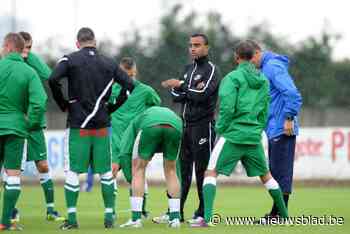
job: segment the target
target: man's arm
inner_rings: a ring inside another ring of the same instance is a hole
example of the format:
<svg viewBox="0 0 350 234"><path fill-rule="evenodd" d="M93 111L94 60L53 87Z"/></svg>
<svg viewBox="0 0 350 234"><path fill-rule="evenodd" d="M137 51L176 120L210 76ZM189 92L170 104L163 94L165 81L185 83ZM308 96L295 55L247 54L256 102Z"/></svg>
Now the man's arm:
<svg viewBox="0 0 350 234"><path fill-rule="evenodd" d="M211 68L208 79L204 82L200 82L195 88L190 88L185 82L178 80L172 79L163 85L164 86L172 87L173 89L172 95L175 99L176 96L176 101L181 102L186 101L191 101L195 103L198 103L207 101L217 89L219 85L220 79L220 73L218 69L214 65L210 63Z"/></svg>
<svg viewBox="0 0 350 234"><path fill-rule="evenodd" d="M49 85L53 95L53 97L57 104L64 113L67 110L68 106L68 102L64 97L62 90L62 86L60 82L61 80L67 76L67 74L69 67L69 58L67 57L62 57L58 62L50 77L49 78Z"/></svg>
<svg viewBox="0 0 350 234"><path fill-rule="evenodd" d="M39 57L35 54L31 52L29 52L28 56L25 60L25 62L35 70L39 76L41 80L48 80L51 73L52 72L48 65Z"/></svg>
<svg viewBox="0 0 350 234"><path fill-rule="evenodd" d="M219 95L219 113L218 120L216 124L216 130L218 134L222 134L229 126L232 121L235 111L235 107L237 96L239 86L238 83L231 79L227 75L223 80L220 86Z"/></svg>
<svg viewBox="0 0 350 234"><path fill-rule="evenodd" d="M29 97L28 120L28 125L29 130L33 130L40 129L41 127L42 119L43 121L45 110L46 112L47 97L46 93L37 74L33 71L33 74L31 80L30 78L28 89Z"/></svg>
<svg viewBox="0 0 350 234"><path fill-rule="evenodd" d="M285 113L285 118L289 117L293 117L297 116L300 111L302 104L302 98L293 81L286 68L285 70L285 68L281 66L275 65L272 70L272 74L270 76L270 81L272 85L273 85L281 92L283 100L284 100L285 104L283 112Z"/></svg>

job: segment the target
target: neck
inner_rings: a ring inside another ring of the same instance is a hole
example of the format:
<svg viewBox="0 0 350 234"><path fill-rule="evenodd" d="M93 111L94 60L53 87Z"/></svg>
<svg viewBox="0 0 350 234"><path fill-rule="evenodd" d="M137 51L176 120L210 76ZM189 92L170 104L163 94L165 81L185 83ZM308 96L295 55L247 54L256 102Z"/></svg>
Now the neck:
<svg viewBox="0 0 350 234"><path fill-rule="evenodd" d="M208 61L208 55L204 55L204 56L197 58L194 60L196 63L200 64L204 63Z"/></svg>

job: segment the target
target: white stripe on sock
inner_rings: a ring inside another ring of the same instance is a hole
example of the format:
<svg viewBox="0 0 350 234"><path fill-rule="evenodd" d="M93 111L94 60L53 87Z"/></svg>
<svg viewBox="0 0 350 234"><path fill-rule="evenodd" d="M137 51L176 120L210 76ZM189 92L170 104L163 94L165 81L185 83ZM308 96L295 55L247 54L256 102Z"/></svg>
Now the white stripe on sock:
<svg viewBox="0 0 350 234"><path fill-rule="evenodd" d="M267 190L274 190L279 188L279 186L277 182L274 178L272 178L269 180L264 184Z"/></svg>
<svg viewBox="0 0 350 234"><path fill-rule="evenodd" d="M76 207L69 207L67 211L69 213L76 213L77 211Z"/></svg>

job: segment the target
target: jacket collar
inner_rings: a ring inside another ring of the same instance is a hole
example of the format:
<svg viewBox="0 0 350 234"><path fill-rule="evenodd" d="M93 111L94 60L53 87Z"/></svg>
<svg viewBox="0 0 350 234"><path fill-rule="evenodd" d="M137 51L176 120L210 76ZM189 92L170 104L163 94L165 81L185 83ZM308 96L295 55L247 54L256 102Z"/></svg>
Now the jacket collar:
<svg viewBox="0 0 350 234"><path fill-rule="evenodd" d="M207 55L205 56L204 56L194 60L194 62L198 64L199 65L206 63L209 61L208 55Z"/></svg>
<svg viewBox="0 0 350 234"><path fill-rule="evenodd" d="M5 56L5 59L7 59L15 61L21 61L23 62L24 60L22 56L17 52L12 52L8 54Z"/></svg>

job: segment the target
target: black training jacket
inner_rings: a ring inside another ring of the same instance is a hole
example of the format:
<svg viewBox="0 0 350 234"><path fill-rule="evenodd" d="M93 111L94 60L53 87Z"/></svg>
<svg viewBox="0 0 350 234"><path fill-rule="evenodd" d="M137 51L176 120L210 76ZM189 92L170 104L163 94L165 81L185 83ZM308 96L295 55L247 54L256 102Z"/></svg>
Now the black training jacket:
<svg viewBox="0 0 350 234"><path fill-rule="evenodd" d="M184 81L180 88L171 89L171 93L174 102L178 102L182 103L182 117L186 126L193 125L214 120L216 105L218 97L218 89L221 77L220 70L209 60L207 56L196 60L191 64L185 66L185 70L180 79Z"/></svg>
<svg viewBox="0 0 350 234"><path fill-rule="evenodd" d="M49 79L49 85L52 91L54 99L63 112L68 110L67 127L72 128L77 128L96 129L110 126L110 119L109 112L116 109L107 105L110 96L112 84L116 82L122 86L124 90L132 91L134 87L133 81L128 76L128 75L119 68L118 64L111 59L99 54L95 47L85 47L78 51L65 56L59 60ZM61 82L63 78L67 78L68 82L68 101L63 95ZM126 92L122 92L118 105L121 105L126 99Z"/></svg>

